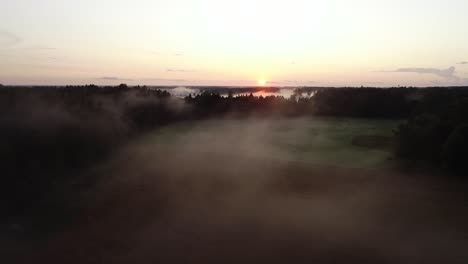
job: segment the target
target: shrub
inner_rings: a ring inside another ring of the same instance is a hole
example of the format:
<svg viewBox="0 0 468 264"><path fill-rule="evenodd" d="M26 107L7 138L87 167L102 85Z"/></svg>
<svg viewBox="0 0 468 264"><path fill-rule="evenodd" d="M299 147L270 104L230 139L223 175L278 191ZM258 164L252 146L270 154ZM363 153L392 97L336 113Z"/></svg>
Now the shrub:
<svg viewBox="0 0 468 264"><path fill-rule="evenodd" d="M461 124L452 132L445 143L443 147L442 156L442 161L444 165L450 170L456 173L462 173L468 171L468 124Z"/></svg>

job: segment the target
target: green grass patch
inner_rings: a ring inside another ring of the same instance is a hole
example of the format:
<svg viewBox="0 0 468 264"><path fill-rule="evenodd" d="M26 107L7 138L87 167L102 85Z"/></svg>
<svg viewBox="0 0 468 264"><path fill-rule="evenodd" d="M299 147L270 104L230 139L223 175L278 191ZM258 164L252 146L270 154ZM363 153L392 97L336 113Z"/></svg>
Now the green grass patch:
<svg viewBox="0 0 468 264"><path fill-rule="evenodd" d="M145 139L145 144L162 144L175 145L182 148L186 146L199 144L202 151L205 147L212 151L229 152L231 147L234 155L260 155L267 158L282 159L332 166L356 168L388 168L394 166L392 149L380 149L360 147L353 145L353 139L357 136L372 136L393 137L393 132L402 121L395 120L362 119L344 118L296 118L298 119L246 120L217 120L183 123L166 127L153 134Z"/></svg>

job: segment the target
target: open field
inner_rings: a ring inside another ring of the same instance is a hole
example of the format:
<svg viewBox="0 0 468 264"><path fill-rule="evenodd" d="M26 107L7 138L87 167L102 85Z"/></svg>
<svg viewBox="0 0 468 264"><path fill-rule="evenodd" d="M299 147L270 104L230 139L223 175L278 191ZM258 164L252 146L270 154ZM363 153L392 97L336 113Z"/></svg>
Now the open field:
<svg viewBox="0 0 468 264"><path fill-rule="evenodd" d="M351 168L389 168L394 166L391 144L386 146L376 142L375 146L367 144L359 145L355 144L355 139L373 137L393 142L393 132L403 120L390 120L343 118L297 118L295 119L255 120L216 120L194 123L187 123L170 126L148 138L148 144L156 143L171 144L178 141L184 149L183 142L190 143L184 147L194 147L189 145L195 143L210 151L217 152L227 150L238 147L242 147L242 155L258 156L310 163L321 165L327 165Z"/></svg>

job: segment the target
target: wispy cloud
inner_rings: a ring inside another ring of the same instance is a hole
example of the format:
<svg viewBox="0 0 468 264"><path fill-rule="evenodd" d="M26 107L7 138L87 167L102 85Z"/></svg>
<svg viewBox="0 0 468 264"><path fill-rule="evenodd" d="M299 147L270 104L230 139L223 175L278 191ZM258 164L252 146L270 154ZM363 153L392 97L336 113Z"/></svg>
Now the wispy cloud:
<svg viewBox="0 0 468 264"><path fill-rule="evenodd" d="M463 61L456 64L464 65L468 65L468 61Z"/></svg>
<svg viewBox="0 0 468 264"><path fill-rule="evenodd" d="M429 68L400 68L396 70L392 71L382 71L385 72L406 73L431 74L440 77L445 79L454 81L459 80L459 78L456 74L456 68L452 66L447 69Z"/></svg>
<svg viewBox="0 0 468 264"><path fill-rule="evenodd" d="M22 42L22 38L15 34L7 31L4 31L0 30L0 46L13 46L18 44Z"/></svg>
<svg viewBox="0 0 468 264"><path fill-rule="evenodd" d="M183 56L185 55L181 52L168 52L156 51L152 51L150 50L145 52L155 55L164 56L174 56L178 57Z"/></svg>
<svg viewBox="0 0 468 264"><path fill-rule="evenodd" d="M464 86L468 85L468 78L461 77L456 71L456 68L452 66L447 69L429 68L400 68L396 70L392 71L379 71L384 72L390 73L394 72L399 73L411 73L426 74L430 74L442 78L442 80L434 80L429 82L433 85L447 85L460 86ZM468 64L468 62L461 62L457 64Z"/></svg>
<svg viewBox="0 0 468 264"><path fill-rule="evenodd" d="M184 73L191 72L195 72L194 70L190 70L178 69L172 69L170 68L165 71L170 72L175 72Z"/></svg>
<svg viewBox="0 0 468 264"><path fill-rule="evenodd" d="M175 83L182 82L186 82L189 80L181 79L174 79L158 78L146 78L142 79L142 81L159 82L177 82Z"/></svg>
<svg viewBox="0 0 468 264"><path fill-rule="evenodd" d="M376 81L366 81L368 82L363 82L363 84L370 85L382 85L386 84L384 82Z"/></svg>
<svg viewBox="0 0 468 264"><path fill-rule="evenodd" d="M459 86L468 86L468 78L460 78L453 82L449 82L449 83L438 80L436 80L430 81L431 84L437 86L444 86L448 85Z"/></svg>
<svg viewBox="0 0 468 264"><path fill-rule="evenodd" d="M317 83L318 82L313 81L309 81L291 80L282 80L280 81L268 81L267 84L272 85L277 85L282 86L280 85L289 86L302 86L313 85Z"/></svg>
<svg viewBox="0 0 468 264"><path fill-rule="evenodd" d="M27 49L33 50L46 51L50 51L57 50L57 48L53 47L44 46L40 45L34 45L36 46L27 47Z"/></svg>
<svg viewBox="0 0 468 264"><path fill-rule="evenodd" d="M181 79L161 78L146 78L130 79L117 77L111 76L104 76L106 77L101 77L96 80L99 80L104 81L125 82L131 82L152 83L172 83L177 84L186 82L191 82L191 80Z"/></svg>
<svg viewBox="0 0 468 264"><path fill-rule="evenodd" d="M22 62L8 64L12 67L32 68L36 69L52 71L60 71L64 72L65 71L77 73L75 72L92 72L88 69L83 67L79 67L73 64L62 63L58 63L53 59L55 58L48 58L30 57L26 63Z"/></svg>
<svg viewBox="0 0 468 264"><path fill-rule="evenodd" d="M112 77L106 76L105 77L101 77L97 79L99 80L114 81L132 81L132 79L128 79L116 77Z"/></svg>

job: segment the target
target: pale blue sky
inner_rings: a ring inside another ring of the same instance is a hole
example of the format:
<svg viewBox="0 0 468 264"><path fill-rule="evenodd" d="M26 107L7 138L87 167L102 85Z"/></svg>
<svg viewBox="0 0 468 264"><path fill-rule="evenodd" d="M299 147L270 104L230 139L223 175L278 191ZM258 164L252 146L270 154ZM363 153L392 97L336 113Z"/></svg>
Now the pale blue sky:
<svg viewBox="0 0 468 264"><path fill-rule="evenodd" d="M263 78L272 85L359 85L372 86L415 85L419 86L468 84L468 0L425 1L417 0L330 0L324 1L302 0L273 1L263 0L239 0L235 1L207 0L190 1L186 0L79 0L0 0L0 84L115 84L123 82L132 84L211 85L254 85Z"/></svg>

